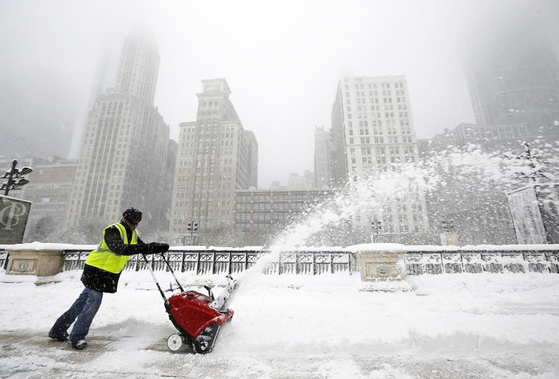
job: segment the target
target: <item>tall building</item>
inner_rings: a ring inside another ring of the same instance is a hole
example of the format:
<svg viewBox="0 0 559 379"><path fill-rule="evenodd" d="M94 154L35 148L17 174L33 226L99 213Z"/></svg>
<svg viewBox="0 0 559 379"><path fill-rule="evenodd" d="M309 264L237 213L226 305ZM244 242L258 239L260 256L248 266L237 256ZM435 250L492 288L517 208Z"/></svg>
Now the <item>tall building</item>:
<svg viewBox="0 0 559 379"><path fill-rule="evenodd" d="M332 185L332 182L334 174L334 164L332 155L333 149L332 133L323 127L315 127L315 145L314 160L315 188L327 188Z"/></svg>
<svg viewBox="0 0 559 379"><path fill-rule="evenodd" d="M170 231L177 233L187 233L187 222L197 221L200 229L208 229L233 226L235 206L235 191L241 189L257 188L258 144L253 133L244 129L229 97L231 91L225 79L202 80L203 92L198 94L197 121L181 123L173 195Z"/></svg>
<svg viewBox="0 0 559 379"><path fill-rule="evenodd" d="M146 28L137 28L124 40L115 88L107 90L97 98L94 108L90 111L86 127L67 219L67 225L74 224L84 217L104 219L108 222L119 218L125 208L132 206L144 211L144 229L165 229L168 221L164 216L170 208L169 197L164 195L165 187L165 171L168 167L169 128L153 103L155 92L159 59L157 41Z"/></svg>
<svg viewBox="0 0 559 379"><path fill-rule="evenodd" d="M542 23L522 17L508 27L495 28L476 40L475 47L468 52L465 64L467 78L477 123L483 125L520 124L525 125L535 133L559 135L559 64L547 31Z"/></svg>
<svg viewBox="0 0 559 379"><path fill-rule="evenodd" d="M418 151L407 85L405 76L388 76L384 77L345 77L339 83L332 114L332 133L335 177L353 181L387 170L399 163L412 163L418 161ZM409 193L404 197L396 198L383 205L383 209L368 209L364 206L362 215L358 216L357 223L363 225L373 218L383 222L383 233L390 234L424 233L428 227L428 223L424 197L422 193Z"/></svg>
<svg viewBox="0 0 559 379"><path fill-rule="evenodd" d="M136 27L128 38L125 39L121 52L115 87L117 92L132 95L141 99L150 104L154 103L160 58L158 51L158 44L153 34L148 28L142 27Z"/></svg>

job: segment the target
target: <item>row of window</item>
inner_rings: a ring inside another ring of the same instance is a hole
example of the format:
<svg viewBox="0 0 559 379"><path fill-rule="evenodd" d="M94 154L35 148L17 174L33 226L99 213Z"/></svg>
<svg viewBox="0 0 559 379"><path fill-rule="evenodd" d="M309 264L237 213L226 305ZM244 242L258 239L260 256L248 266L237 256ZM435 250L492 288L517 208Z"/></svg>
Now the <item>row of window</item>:
<svg viewBox="0 0 559 379"><path fill-rule="evenodd" d="M400 88L404 89L404 85L403 82L385 82L381 83L355 84L353 89L360 90L364 90L366 85L368 89L375 89L380 88L376 86L379 86L383 89ZM346 90L349 90L350 86L346 84L345 87Z"/></svg>
<svg viewBox="0 0 559 379"><path fill-rule="evenodd" d="M237 195L237 202L243 203L244 202L253 202L255 203L260 202L264 203L277 202L289 202L287 201L298 202L311 200L315 200L325 195L323 194L293 194L289 195L285 194L274 194L273 196L269 195L255 195L251 196L243 195Z"/></svg>
<svg viewBox="0 0 559 379"><path fill-rule="evenodd" d="M372 138L368 137L361 137L359 138L349 138L349 145L362 144L360 145L379 144L385 144L384 137L376 137ZM411 136L404 136L400 137L388 137L385 143L412 143L413 141Z"/></svg>
<svg viewBox="0 0 559 379"><path fill-rule="evenodd" d="M369 124L369 120L362 120L355 123L355 126L359 126L361 128L366 128L370 126L374 128L383 126L383 120L372 120ZM400 119L400 123L402 134L411 134L411 128L409 125L409 119ZM385 120L384 125L388 127L396 127L396 120L392 119ZM351 128L354 126L353 121L348 121L348 127ZM380 135L384 129L378 129ZM393 133L396 134L396 132ZM375 130L377 129L372 129ZM378 133L373 133L376 134ZM387 133L390 134L392 133Z"/></svg>

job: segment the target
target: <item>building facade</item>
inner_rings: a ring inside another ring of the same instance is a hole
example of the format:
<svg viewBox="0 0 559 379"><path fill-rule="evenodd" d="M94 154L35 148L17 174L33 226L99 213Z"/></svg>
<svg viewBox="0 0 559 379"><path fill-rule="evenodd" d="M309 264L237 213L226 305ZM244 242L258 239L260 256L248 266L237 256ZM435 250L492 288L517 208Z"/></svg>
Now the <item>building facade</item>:
<svg viewBox="0 0 559 379"><path fill-rule="evenodd" d="M385 77L345 77L339 83L332 114L333 167L334 177L352 181L363 180L374 176L383 171L390 170L402 163L413 164L418 161L418 151L408 90L405 76L387 76ZM414 233L425 233L428 227L428 222L424 195L418 192L407 194L384 204L381 209L363 209L363 214L357 217L362 225L374 219L382 222L383 233L396 235Z"/></svg>
<svg viewBox="0 0 559 379"><path fill-rule="evenodd" d="M107 90L97 98L94 108L90 111L83 138L83 143L71 197L67 220L67 225L77 223L82 217L97 218L110 222L120 218L123 210L132 206L143 211L146 228L151 229L165 229L168 222L164 215L168 214L170 206L169 197L164 195L165 187L165 170L169 168L169 128L153 103L155 91L159 58L156 40L146 28L136 28L124 42L115 87Z"/></svg>
<svg viewBox="0 0 559 379"><path fill-rule="evenodd" d="M235 226L238 230L245 231L254 231L258 230L268 232L279 230L302 215L305 210L329 196L333 193L328 190L254 190L239 190L235 192Z"/></svg>
<svg viewBox="0 0 559 379"><path fill-rule="evenodd" d="M173 194L170 231L179 234L187 234L187 222L196 221L201 229L227 228L233 226L235 206L235 190L257 187L258 154L258 143L253 133L244 129L232 103L229 98L231 91L225 79L202 80L203 90L198 95L197 121L181 123Z"/></svg>
<svg viewBox="0 0 559 379"><path fill-rule="evenodd" d="M522 124L483 125L467 123L461 123L453 129L437 135L433 138L432 142L436 147L440 146L462 146L470 143L485 146L520 146L519 142L531 140L539 136L533 133L526 125Z"/></svg>

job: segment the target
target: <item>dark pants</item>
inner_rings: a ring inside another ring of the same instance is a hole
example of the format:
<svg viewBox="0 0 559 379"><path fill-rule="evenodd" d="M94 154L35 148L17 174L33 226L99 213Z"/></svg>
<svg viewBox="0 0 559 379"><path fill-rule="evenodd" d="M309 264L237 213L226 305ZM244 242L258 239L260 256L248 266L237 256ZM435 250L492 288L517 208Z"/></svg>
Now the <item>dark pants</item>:
<svg viewBox="0 0 559 379"><path fill-rule="evenodd" d="M56 334L61 334L67 331L71 324L76 321L69 338L72 343L85 339L85 336L88 334L90 326L102 302L103 293L98 291L93 290L86 287L67 312L58 318L51 330Z"/></svg>

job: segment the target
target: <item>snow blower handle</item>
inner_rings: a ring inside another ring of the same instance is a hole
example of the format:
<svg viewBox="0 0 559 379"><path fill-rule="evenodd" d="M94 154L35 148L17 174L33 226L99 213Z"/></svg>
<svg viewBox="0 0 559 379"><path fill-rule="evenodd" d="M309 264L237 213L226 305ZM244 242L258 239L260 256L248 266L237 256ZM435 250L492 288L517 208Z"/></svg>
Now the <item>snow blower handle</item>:
<svg viewBox="0 0 559 379"><path fill-rule="evenodd" d="M179 287L179 289L182 291L180 292L184 292L184 290L182 286L175 275L175 274L170 264L166 258L163 252L160 253L163 260L164 260L173 276L175 281Z"/></svg>
<svg viewBox="0 0 559 379"><path fill-rule="evenodd" d="M141 253L141 254L144 259L144 260L148 267L152 277L154 280L159 291L165 302L166 304L168 301L157 280L155 276L152 268L145 254L146 253Z"/></svg>

